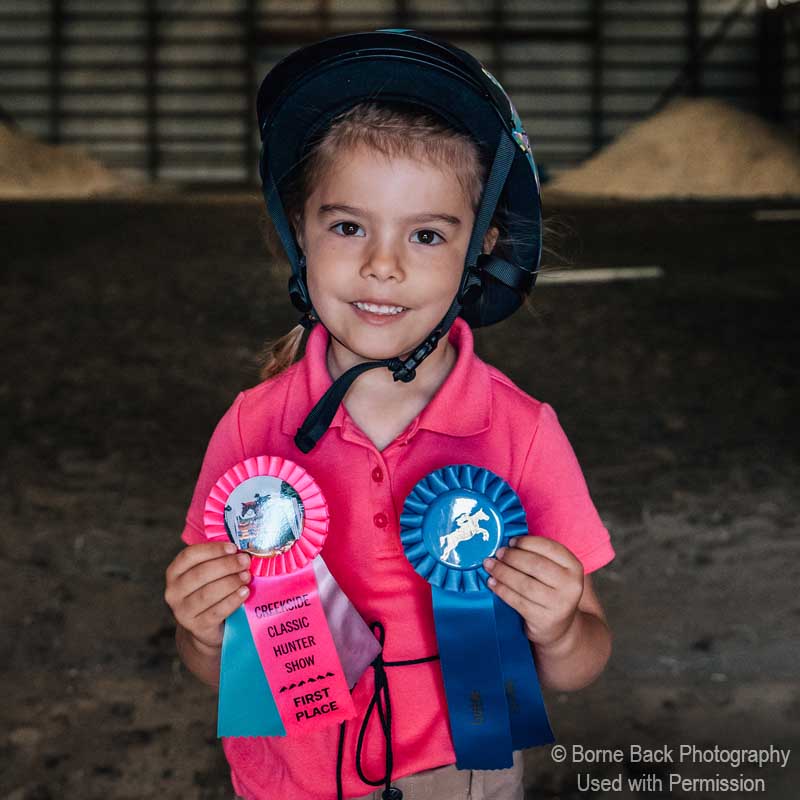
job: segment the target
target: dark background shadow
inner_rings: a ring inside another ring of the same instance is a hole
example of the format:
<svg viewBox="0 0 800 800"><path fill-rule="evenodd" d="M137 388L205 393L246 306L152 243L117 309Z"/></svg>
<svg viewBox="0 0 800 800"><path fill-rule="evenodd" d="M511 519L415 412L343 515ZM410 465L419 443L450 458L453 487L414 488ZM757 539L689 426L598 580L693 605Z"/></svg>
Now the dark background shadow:
<svg viewBox="0 0 800 800"><path fill-rule="evenodd" d="M263 203L255 193L139 201L31 202L0 205L3 365L0 584L4 695L0 793L15 800L58 798L228 798L230 793L224 760L215 737L215 696L185 671L175 655L171 616L162 599L164 569L179 548L179 533L207 440L216 422L240 389L257 383L257 353L265 339L280 335L295 323L282 270L269 264L259 230ZM553 404L583 466L595 503L612 536L618 558L594 578L616 636L612 662L597 684L579 693L547 695L559 741L595 747L686 745L797 748L800 708L797 669L799 519L796 411L798 375L798 222L756 222L753 203L569 204L553 199L546 210L563 234L554 246L562 259L582 267L660 265L663 279L593 284L537 285L532 309L477 335L478 352L535 397ZM769 798L796 798L797 760L786 768L691 764L555 765L547 748L527 754L531 797L603 797L611 794L578 791L578 775L685 775L763 776ZM673 788L671 797L715 796Z"/></svg>

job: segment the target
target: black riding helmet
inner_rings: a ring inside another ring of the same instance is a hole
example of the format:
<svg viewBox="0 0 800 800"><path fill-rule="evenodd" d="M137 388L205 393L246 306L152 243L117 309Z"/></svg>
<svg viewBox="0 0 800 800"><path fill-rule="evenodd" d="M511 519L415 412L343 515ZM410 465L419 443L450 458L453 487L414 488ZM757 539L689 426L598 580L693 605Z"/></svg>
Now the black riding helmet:
<svg viewBox="0 0 800 800"><path fill-rule="evenodd" d="M309 452L327 429L342 398L355 378L367 369L386 365L397 380L412 381L417 366L436 346L459 314L474 328L499 322L514 312L534 285L541 255L541 210L539 181L529 142L514 106L496 79L468 52L415 31L395 29L335 36L296 51L277 64L262 81L256 102L261 143L259 169L266 205L293 269L288 288L292 302L304 315L303 323L309 326L313 310L306 284L305 259L287 219L281 195L286 182L315 141L327 130L334 118L363 101L410 105L424 108L476 141L491 163L467 252L460 289L444 319L406 360L398 358L362 363L343 374L317 404L294 438L302 452ZM508 259L481 254L483 239L499 205L507 212Z"/></svg>

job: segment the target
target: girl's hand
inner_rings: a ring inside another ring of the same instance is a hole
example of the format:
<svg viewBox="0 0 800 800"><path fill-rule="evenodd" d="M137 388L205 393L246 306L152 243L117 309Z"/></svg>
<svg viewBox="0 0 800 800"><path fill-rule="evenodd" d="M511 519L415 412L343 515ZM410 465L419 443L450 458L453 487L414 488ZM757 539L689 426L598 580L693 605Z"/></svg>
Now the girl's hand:
<svg viewBox="0 0 800 800"><path fill-rule="evenodd" d="M243 603L249 592L247 585L251 578L249 570L250 556L238 551L233 543L219 542L190 545L179 553L166 570L166 587L164 597L178 624L187 630L196 640L210 648L221 648L224 621Z"/></svg>
<svg viewBox="0 0 800 800"><path fill-rule="evenodd" d="M510 540L509 547L499 548L494 559L485 559L484 566L491 575L489 585L496 595L521 614L525 624L525 632L530 641L542 646L549 646L560 640L570 629L576 617L584 586L583 565L565 546L545 537L526 535Z"/></svg>

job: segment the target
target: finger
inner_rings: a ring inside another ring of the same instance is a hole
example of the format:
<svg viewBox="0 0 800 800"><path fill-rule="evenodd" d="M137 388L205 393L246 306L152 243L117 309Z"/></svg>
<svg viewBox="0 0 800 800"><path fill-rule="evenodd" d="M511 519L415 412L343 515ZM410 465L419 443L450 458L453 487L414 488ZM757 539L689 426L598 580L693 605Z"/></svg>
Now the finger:
<svg viewBox="0 0 800 800"><path fill-rule="evenodd" d="M243 582L239 574L225 577L204 585L188 596L182 605L182 615L189 620L197 620L228 596L235 594L242 589L249 589ZM245 597L247 593L239 596Z"/></svg>
<svg viewBox="0 0 800 800"><path fill-rule="evenodd" d="M494 579L490 579L489 584L491 589L497 596L520 614L526 621L533 620L542 614L543 607L529 598L521 594L506 584Z"/></svg>
<svg viewBox="0 0 800 800"><path fill-rule="evenodd" d="M198 564L209 560L219 558L236 552L238 548L231 542L219 541L190 545L179 553L167 569L167 579L173 581Z"/></svg>
<svg viewBox="0 0 800 800"><path fill-rule="evenodd" d="M531 552L537 553L554 561L565 568L572 569L577 565L582 567L581 563L576 557L566 546L547 537L532 535L523 535L511 539L509 545L513 548L519 548Z"/></svg>
<svg viewBox="0 0 800 800"><path fill-rule="evenodd" d="M497 584L501 584L519 594L532 603L541 607L549 607L548 599L554 590L540 581L500 561L488 559L483 564Z"/></svg>
<svg viewBox="0 0 800 800"><path fill-rule="evenodd" d="M175 591L184 598L204 585L233 574L247 571L250 564L250 557L244 553L237 553L233 555L227 555L198 563L191 569L187 571L174 582Z"/></svg>
<svg viewBox="0 0 800 800"><path fill-rule="evenodd" d="M238 574L240 583L249 581L250 577L249 570L250 557L244 553L237 553L197 563L192 569L185 572L172 582L167 584L165 599L173 610L185 604L187 598L204 586L226 577Z"/></svg>
<svg viewBox="0 0 800 800"><path fill-rule="evenodd" d="M557 588L559 584L563 582L567 574L566 570L559 564L537 552L529 551L518 548L504 547L497 551L495 558L505 564L533 577L552 588Z"/></svg>
<svg viewBox="0 0 800 800"><path fill-rule="evenodd" d="M242 585L239 589L225 596L216 603L204 611L195 621L196 625L211 628L215 628L222 623L241 606L246 599L249 593L249 588Z"/></svg>
<svg viewBox="0 0 800 800"><path fill-rule="evenodd" d="M229 555L198 563L190 570L185 573L175 582L185 588L184 595L188 595L203 585L235 573L248 570L250 563L250 556L240 552L233 555Z"/></svg>

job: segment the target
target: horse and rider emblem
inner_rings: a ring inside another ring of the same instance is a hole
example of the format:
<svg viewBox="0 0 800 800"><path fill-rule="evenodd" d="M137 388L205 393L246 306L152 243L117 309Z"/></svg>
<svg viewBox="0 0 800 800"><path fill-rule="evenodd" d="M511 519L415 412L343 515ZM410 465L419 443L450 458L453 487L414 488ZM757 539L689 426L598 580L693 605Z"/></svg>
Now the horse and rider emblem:
<svg viewBox="0 0 800 800"><path fill-rule="evenodd" d="M487 469L467 464L453 464L434 471L419 480L406 498L400 520L400 538L406 557L415 571L432 585L450 592L484 592L490 576L484 567L485 559L493 556L510 537L527 533L525 513L516 495L506 481Z"/></svg>
<svg viewBox="0 0 800 800"><path fill-rule="evenodd" d="M288 483L272 476L256 476L245 481L236 488L229 498L224 510L225 526L229 536L240 549L253 555L264 557L276 556L290 549L299 538L303 527L304 512L300 496Z"/></svg>
<svg viewBox="0 0 800 800"><path fill-rule="evenodd" d="M454 519L456 528L453 532L441 536L439 540L440 547L445 547L440 557L442 561L460 565L461 559L457 550L458 545L471 539L479 534L484 542L488 542L490 537L489 531L480 526L480 522L489 521L490 517L479 507L473 514L462 513Z"/></svg>
<svg viewBox="0 0 800 800"><path fill-rule="evenodd" d="M442 564L459 571L477 569L482 563L484 558L493 555L499 544L502 536L503 524L492 502L476 493L462 490L441 496L429 505L423 536L429 553Z"/></svg>

